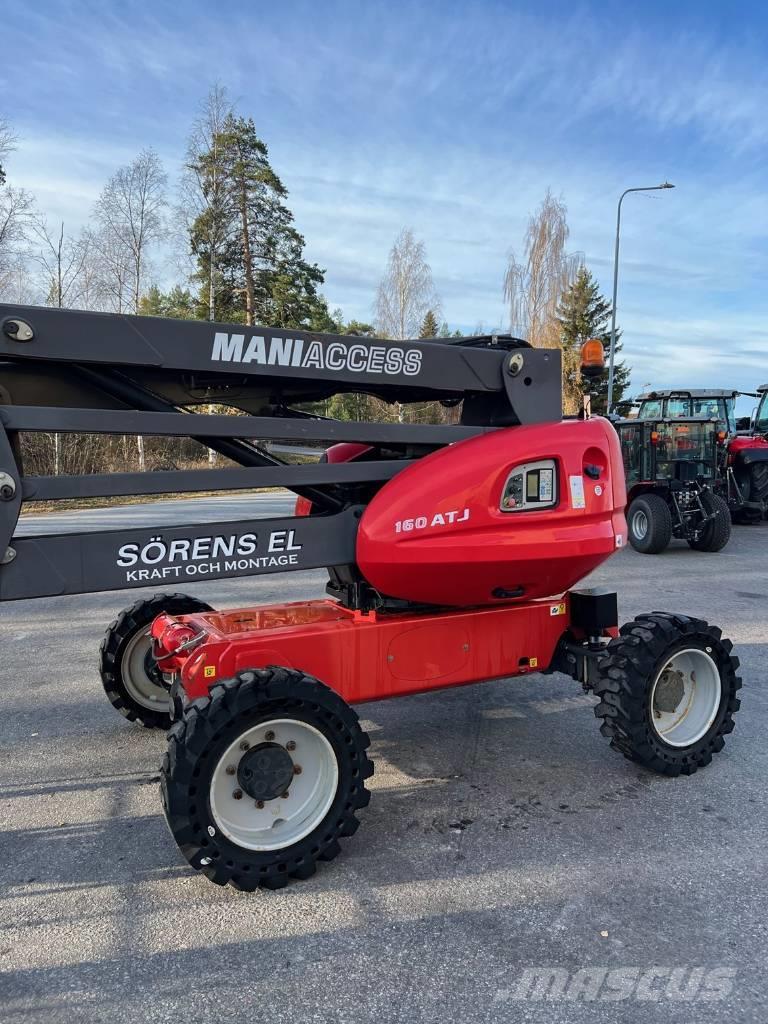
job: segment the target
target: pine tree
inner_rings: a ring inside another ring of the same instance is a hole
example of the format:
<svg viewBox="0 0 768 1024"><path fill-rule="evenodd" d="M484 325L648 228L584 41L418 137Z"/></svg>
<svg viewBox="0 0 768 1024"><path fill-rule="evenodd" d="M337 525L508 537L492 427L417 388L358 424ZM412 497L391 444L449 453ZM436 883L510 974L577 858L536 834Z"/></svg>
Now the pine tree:
<svg viewBox="0 0 768 1024"><path fill-rule="evenodd" d="M451 331L447 321L443 321L439 327L439 332L438 336L442 338L455 337L455 338L464 337L464 333L459 329Z"/></svg>
<svg viewBox="0 0 768 1024"><path fill-rule="evenodd" d="M438 336L439 330L437 319L432 309L428 309L423 319L419 335L421 339L433 338Z"/></svg>
<svg viewBox="0 0 768 1024"><path fill-rule="evenodd" d="M206 292L214 280L216 317L220 320L287 327L327 329L330 318L326 302L317 292L324 279L324 271L304 259L304 238L294 227L292 213L285 204L287 190L270 164L267 145L257 136L253 120L229 114L212 142L216 149L218 199L216 205L204 211L195 219L190 231L191 250L198 262L197 278ZM203 181L213 153L200 152L194 170ZM215 275L211 274L210 237L218 238ZM212 216L218 219L214 228L209 222Z"/></svg>
<svg viewBox="0 0 768 1024"><path fill-rule="evenodd" d="M178 285L174 286L169 292L164 293L154 284L140 300L139 311L140 315L186 319L200 319L205 317L205 310L190 292Z"/></svg>
<svg viewBox="0 0 768 1024"><path fill-rule="evenodd" d="M579 356L581 344L589 338L596 338L602 342L606 353L606 366L610 355L610 331L611 305L602 295L589 270L583 267L578 272L573 284L566 290L558 307L557 316L562 344L566 394L572 389L581 393L592 395L592 412L605 414L607 405L608 370L597 379L583 380L579 371ZM614 362L614 406L621 406L624 394L630 384L630 371L624 362ZM621 332L616 330L616 353L620 352L622 346L619 340Z"/></svg>

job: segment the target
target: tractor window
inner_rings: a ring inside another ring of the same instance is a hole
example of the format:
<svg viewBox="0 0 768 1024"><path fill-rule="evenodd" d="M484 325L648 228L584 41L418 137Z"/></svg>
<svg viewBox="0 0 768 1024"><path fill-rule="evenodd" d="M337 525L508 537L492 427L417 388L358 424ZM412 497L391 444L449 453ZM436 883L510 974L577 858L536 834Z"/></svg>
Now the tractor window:
<svg viewBox="0 0 768 1024"><path fill-rule="evenodd" d="M732 430L732 402L728 403L725 400L716 398L698 398L693 400L692 405L692 416L710 419L716 419L723 424L723 429Z"/></svg>
<svg viewBox="0 0 768 1024"><path fill-rule="evenodd" d="M680 398L670 398L667 402L667 412L666 414L668 418L683 418L691 416L691 400L685 396ZM700 415L698 412L694 415Z"/></svg>
<svg viewBox="0 0 768 1024"><path fill-rule="evenodd" d="M505 484L500 504L501 512L520 512L553 507L558 502L556 464L554 460L544 460L517 466L510 474Z"/></svg>
<svg viewBox="0 0 768 1024"><path fill-rule="evenodd" d="M646 477L647 473L645 464L646 456L644 445L644 437L646 428L640 423L616 425L619 435L627 485L630 487Z"/></svg>
<svg viewBox="0 0 768 1024"><path fill-rule="evenodd" d="M663 425L659 424L656 445L656 465L658 477L676 478L682 480L694 479L699 476L709 478L714 477L716 464L715 434L716 424L690 421L684 423Z"/></svg>
<svg viewBox="0 0 768 1024"><path fill-rule="evenodd" d="M768 433L768 391L761 394L760 402L756 413L755 424L755 429L757 433Z"/></svg>
<svg viewBox="0 0 768 1024"><path fill-rule="evenodd" d="M657 419L661 417L662 413L662 403L660 399L648 400L642 402L638 414L638 419Z"/></svg>
<svg viewBox="0 0 768 1024"><path fill-rule="evenodd" d="M719 418L725 421L727 431L732 434L736 433L735 412L735 400L731 398L721 400L722 411Z"/></svg>

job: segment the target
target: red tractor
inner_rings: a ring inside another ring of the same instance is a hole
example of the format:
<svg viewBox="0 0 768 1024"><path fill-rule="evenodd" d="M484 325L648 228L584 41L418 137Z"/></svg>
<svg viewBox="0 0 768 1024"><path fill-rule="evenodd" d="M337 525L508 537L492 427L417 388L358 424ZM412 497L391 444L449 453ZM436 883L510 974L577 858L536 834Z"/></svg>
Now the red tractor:
<svg viewBox="0 0 768 1024"><path fill-rule="evenodd" d="M756 418L754 430L738 431L734 407L736 398L743 393L732 389L655 390L639 396L638 418L671 420L691 417L718 420L720 434L719 482L716 490L728 504L734 523L753 523L762 519L768 507L768 441L765 436L768 432L768 406L765 402L765 387L758 390L762 397L760 405L762 419Z"/></svg>
<svg viewBox="0 0 768 1024"><path fill-rule="evenodd" d="M648 612L619 628L615 593L572 587L626 544L625 488L618 434L605 418L562 418L560 355L502 335L395 343L291 331L20 307L0 307L0 581L0 601L328 567L328 598L217 611L183 594L160 594L134 603L110 626L101 649L101 672L109 699L129 719L170 728L160 779L168 827L187 861L214 882L251 890L308 877L358 829L358 812L368 804L369 742L352 704L539 672L563 671L596 697L602 733L623 756L665 775L692 774L722 749L739 705L738 662L718 627L678 613ZM37 537L14 536L22 501L84 496L244 489L287 485L305 499L310 515ZM29 431L194 437L240 465L226 468L63 477L23 475L20 438ZM348 391L366 392L384 401L461 403L459 424L347 423L313 417L297 406ZM354 442L357 446L315 465L282 464L262 446L263 443ZM197 414L193 406L213 402L238 407L240 416ZM584 368L595 370L595 344L587 343Z"/></svg>

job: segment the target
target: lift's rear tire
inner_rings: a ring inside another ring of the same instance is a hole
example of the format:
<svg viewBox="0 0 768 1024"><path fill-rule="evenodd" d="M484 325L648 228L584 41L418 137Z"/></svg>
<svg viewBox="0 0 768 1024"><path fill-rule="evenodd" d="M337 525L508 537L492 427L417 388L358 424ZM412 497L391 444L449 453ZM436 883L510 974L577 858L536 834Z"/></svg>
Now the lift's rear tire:
<svg viewBox="0 0 768 1024"><path fill-rule="evenodd" d="M211 610L210 605L183 594L170 594L158 594L148 599L142 599L123 611L108 628L100 649L99 669L105 692L112 705L129 720L138 722L149 728L169 729L171 700L170 692L152 656L152 644L148 629L156 617L164 611L175 616Z"/></svg>
<svg viewBox="0 0 768 1024"><path fill-rule="evenodd" d="M672 519L670 510L666 502L658 494L648 493L639 495L632 501L627 512L628 538L633 548L642 553L659 553L668 546L672 538Z"/></svg>
<svg viewBox="0 0 768 1024"><path fill-rule="evenodd" d="M701 620L665 613L654 613L641 616L621 628L620 636L609 643L606 657L601 661L594 693L601 699L594 712L603 721L601 732L620 753L652 770L668 776L689 775L710 763L712 756L724 747L724 737L734 729L733 717L741 703L736 695L742 684L736 673L739 661L731 655L732 644L721 636L721 630Z"/></svg>
<svg viewBox="0 0 768 1024"><path fill-rule="evenodd" d="M340 851L339 838L353 835L359 824L356 812L367 805L371 796L364 783L373 773L373 765L365 753L370 743L353 710L334 692L314 678L293 670L272 667L244 672L211 688L209 696L190 703L183 717L172 725L161 775L161 789L167 823L184 857L214 883L251 891L259 887L279 889L292 878L306 878L314 874L318 860L332 860Z"/></svg>
<svg viewBox="0 0 768 1024"><path fill-rule="evenodd" d="M730 538L731 532L731 520L730 511L726 500L719 495L706 491L701 494L701 502L707 514L715 513L716 517L708 522L697 540L689 540L688 544L692 549L707 552L718 552L726 546Z"/></svg>

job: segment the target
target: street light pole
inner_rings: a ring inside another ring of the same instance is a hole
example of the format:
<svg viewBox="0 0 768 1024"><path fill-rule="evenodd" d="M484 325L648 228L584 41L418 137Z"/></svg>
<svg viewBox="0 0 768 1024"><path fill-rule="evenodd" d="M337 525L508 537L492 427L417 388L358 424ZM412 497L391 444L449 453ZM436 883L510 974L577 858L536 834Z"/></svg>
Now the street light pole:
<svg viewBox="0 0 768 1024"><path fill-rule="evenodd" d="M673 184L666 182L657 186L632 188L626 189L621 195L618 203L615 245L612 309L608 388L606 411L608 413L612 412L614 381L614 366L616 343L616 312L617 296L621 206L623 200L626 195L633 192L641 192L675 188Z"/></svg>

